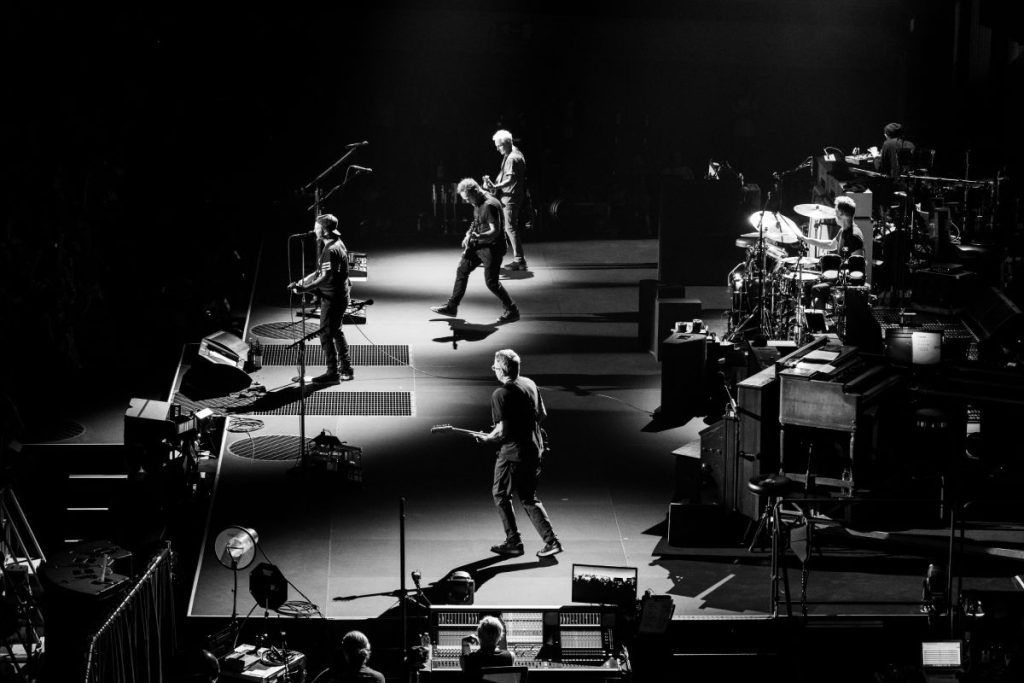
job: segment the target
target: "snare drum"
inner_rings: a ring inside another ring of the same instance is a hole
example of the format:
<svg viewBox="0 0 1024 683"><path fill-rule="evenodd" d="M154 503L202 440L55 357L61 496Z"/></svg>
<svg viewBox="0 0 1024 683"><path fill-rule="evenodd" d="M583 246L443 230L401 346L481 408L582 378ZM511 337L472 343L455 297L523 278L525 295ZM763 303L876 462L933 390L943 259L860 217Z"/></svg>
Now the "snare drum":
<svg viewBox="0 0 1024 683"><path fill-rule="evenodd" d="M818 266L823 281L830 283L834 283L838 281L842 264L842 260L839 254L825 254L819 257Z"/></svg>

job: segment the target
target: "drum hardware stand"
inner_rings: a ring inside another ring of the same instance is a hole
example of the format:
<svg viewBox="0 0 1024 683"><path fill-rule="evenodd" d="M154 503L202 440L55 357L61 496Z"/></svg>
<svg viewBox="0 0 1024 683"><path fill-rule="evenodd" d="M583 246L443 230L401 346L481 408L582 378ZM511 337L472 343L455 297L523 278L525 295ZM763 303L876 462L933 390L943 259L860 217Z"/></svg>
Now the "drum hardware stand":
<svg viewBox="0 0 1024 683"><path fill-rule="evenodd" d="M740 324L729 333L729 340L733 340L739 335L756 319L759 331L770 338L774 328L769 323L765 302L765 278L767 263L767 256L765 245L763 220L765 211L778 187L778 181L777 174L774 174L773 190L768 192L762 205L757 227L758 237L758 256L760 263L758 279L759 283L759 293L757 306ZM777 210L772 212L776 217L776 224L778 224Z"/></svg>

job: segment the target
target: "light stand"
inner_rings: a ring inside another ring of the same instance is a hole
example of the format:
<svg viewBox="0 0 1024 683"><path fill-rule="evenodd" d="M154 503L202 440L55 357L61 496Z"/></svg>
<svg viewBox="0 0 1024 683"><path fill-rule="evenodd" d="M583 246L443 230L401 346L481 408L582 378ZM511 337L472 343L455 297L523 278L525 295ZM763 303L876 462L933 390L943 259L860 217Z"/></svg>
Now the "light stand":
<svg viewBox="0 0 1024 683"><path fill-rule="evenodd" d="M232 614L231 619L232 625L237 619L237 613L238 571L245 569L253 562L258 541L258 534L254 529L238 526L229 526L220 532L215 539L213 549L215 555L222 566L232 570L233 576L232 603Z"/></svg>

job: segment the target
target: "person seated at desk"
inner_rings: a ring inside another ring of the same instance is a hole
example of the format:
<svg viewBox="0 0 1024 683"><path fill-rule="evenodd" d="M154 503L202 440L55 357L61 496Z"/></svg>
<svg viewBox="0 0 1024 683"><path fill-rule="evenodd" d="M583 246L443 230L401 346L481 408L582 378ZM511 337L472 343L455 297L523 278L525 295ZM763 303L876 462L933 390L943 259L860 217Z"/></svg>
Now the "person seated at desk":
<svg viewBox="0 0 1024 683"><path fill-rule="evenodd" d="M502 623L497 617L487 616L480 620L475 636L471 635L463 638L463 653L460 657L460 665L463 671L464 681L481 681L482 674L481 669L488 667L505 667L514 665L514 654L498 646L504 634L504 628ZM468 652L470 644L478 644L480 648L473 652Z"/></svg>
<svg viewBox="0 0 1024 683"><path fill-rule="evenodd" d="M328 680L338 683L385 683L385 678L381 673L367 666L371 651L369 639L360 631L350 631L342 638L341 649L344 660Z"/></svg>

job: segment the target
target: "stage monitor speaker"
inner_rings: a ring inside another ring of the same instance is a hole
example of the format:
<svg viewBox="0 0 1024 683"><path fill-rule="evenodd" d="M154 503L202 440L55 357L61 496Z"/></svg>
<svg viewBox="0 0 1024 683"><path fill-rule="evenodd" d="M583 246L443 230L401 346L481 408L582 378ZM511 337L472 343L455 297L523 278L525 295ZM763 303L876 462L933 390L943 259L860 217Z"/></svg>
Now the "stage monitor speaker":
<svg viewBox="0 0 1024 683"><path fill-rule="evenodd" d="M658 361L662 360L661 342L674 332L675 322L688 322L701 317L702 311L702 303L700 299L694 299L671 296L667 296L666 287L659 291L659 297L655 304L650 351Z"/></svg>
<svg viewBox="0 0 1024 683"><path fill-rule="evenodd" d="M232 366L242 370L248 357L249 345L238 337L226 331L219 331L203 338L198 352L199 357L216 364Z"/></svg>
<svg viewBox="0 0 1024 683"><path fill-rule="evenodd" d="M668 515L668 529L667 538L670 546L678 547L719 545L726 539L725 509L718 505L710 505L690 503L670 503Z"/></svg>
<svg viewBox="0 0 1024 683"><path fill-rule="evenodd" d="M734 239L743 232L742 189L739 184L723 181L685 180L664 175L661 180L661 193L659 219L659 255L658 278L666 282L679 282L688 286L699 285L721 286L726 275L739 259L741 252L736 247Z"/></svg>
<svg viewBox="0 0 1024 683"><path fill-rule="evenodd" d="M674 333L663 341L661 402L660 415L664 418L687 418L703 414L706 408L705 372L707 352L707 336L699 334Z"/></svg>

